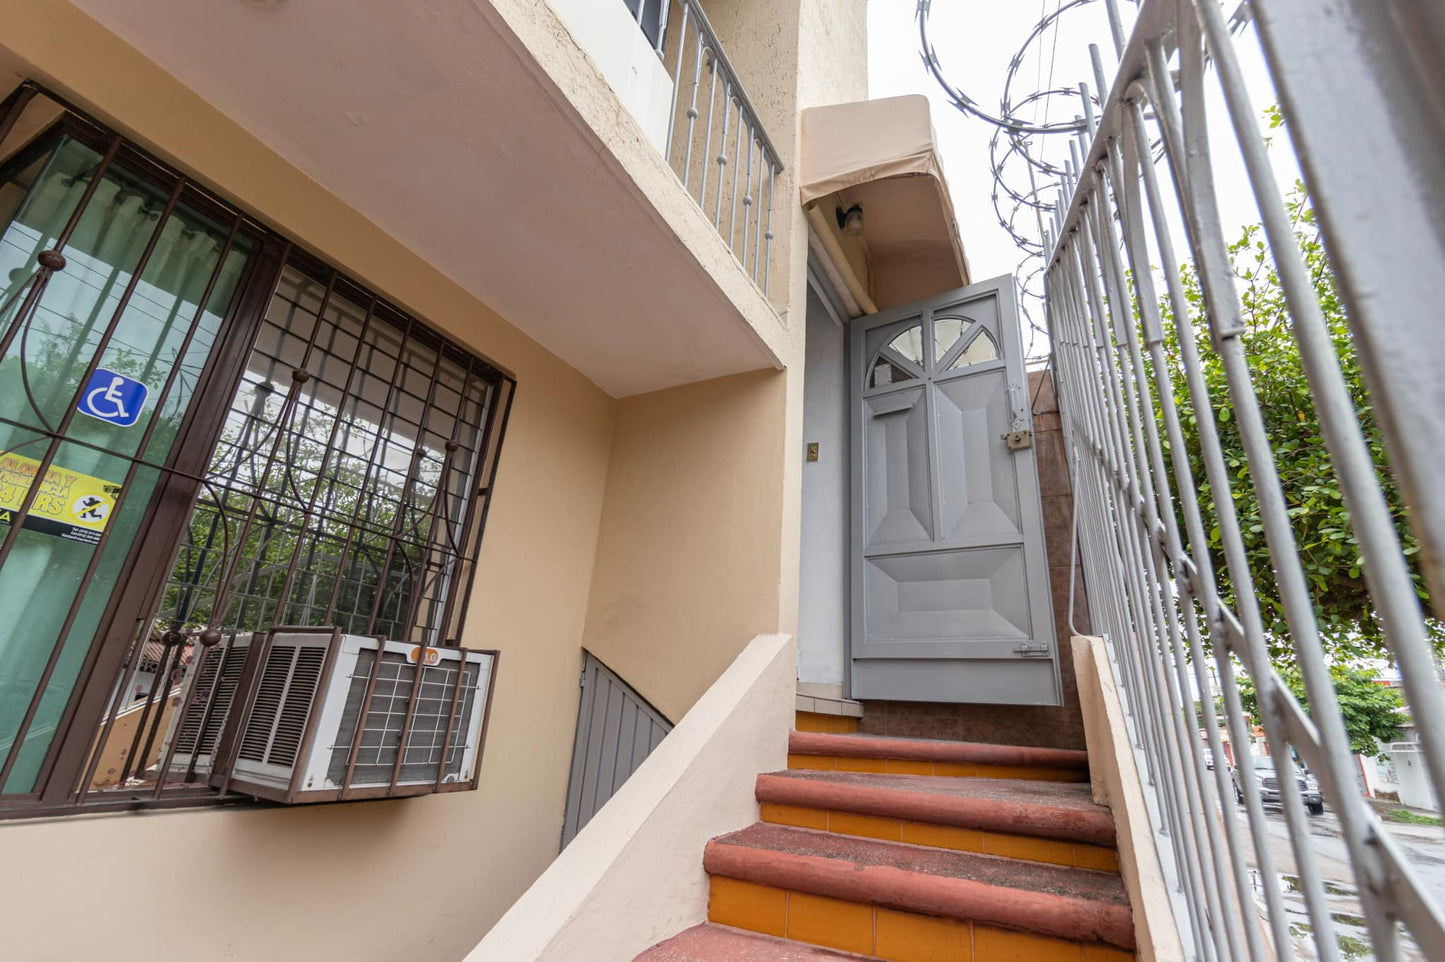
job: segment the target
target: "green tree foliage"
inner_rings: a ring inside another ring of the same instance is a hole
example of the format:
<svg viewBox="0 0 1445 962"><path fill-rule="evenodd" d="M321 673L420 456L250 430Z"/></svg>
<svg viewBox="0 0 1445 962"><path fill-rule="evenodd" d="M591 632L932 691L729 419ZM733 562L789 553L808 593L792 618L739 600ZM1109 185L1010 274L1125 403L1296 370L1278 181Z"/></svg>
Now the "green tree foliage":
<svg viewBox="0 0 1445 962"><path fill-rule="evenodd" d="M1291 326L1291 320L1279 277L1259 225L1252 225L1229 248L1229 258L1242 303L1245 331L1241 337L1276 461L1296 541L1326 649L1332 661L1351 662L1363 657L1389 656L1366 586L1359 546L1351 528L1341 488L1332 467ZM1221 359L1212 348L1199 277L1190 264L1183 267L1183 279L1203 371L1215 409L1225 463L1232 476L1230 495L1243 533L1251 573L1275 661L1286 665L1294 660L1277 581L1271 566L1262 522ZM1319 301L1391 513L1411 567L1417 593L1427 607L1430 599L1419 563L1418 542L1405 525L1404 505L1386 463L1384 446L1316 220L1301 183L1288 202L1297 240ZM1214 493L1206 475L1198 437L1198 417L1190 401L1174 326L1168 324L1166 350L1190 463L1200 491L1206 533L1226 604L1236 605L1234 585L1224 564L1221 533L1213 508ZM1437 650L1444 634L1438 622L1430 623Z"/></svg>
<svg viewBox="0 0 1445 962"><path fill-rule="evenodd" d="M1379 683L1377 673L1371 670L1337 667L1332 670L1334 686L1353 753L1374 757L1380 753L1382 745L1399 739L1402 732L1400 710L1404 704L1398 692ZM1260 718L1256 690L1249 677L1240 677L1239 688L1244 710L1256 719ZM1285 683L1304 709L1308 711L1308 699L1301 679L1296 672L1290 671L1284 674Z"/></svg>

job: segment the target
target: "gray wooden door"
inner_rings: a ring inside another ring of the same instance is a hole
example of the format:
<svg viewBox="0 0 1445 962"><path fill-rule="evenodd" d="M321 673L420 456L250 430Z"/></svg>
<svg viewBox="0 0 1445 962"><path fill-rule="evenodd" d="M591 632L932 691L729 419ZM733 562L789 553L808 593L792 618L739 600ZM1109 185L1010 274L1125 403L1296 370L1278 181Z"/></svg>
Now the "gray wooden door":
<svg viewBox="0 0 1445 962"><path fill-rule="evenodd" d="M672 729L673 725L619 677L589 653L585 653L581 695L562 839L563 848L611 797Z"/></svg>
<svg viewBox="0 0 1445 962"><path fill-rule="evenodd" d="M1059 704L1058 670L1029 403L1012 279L1005 276L851 322L852 467L850 694L857 699L1045 705Z"/></svg>

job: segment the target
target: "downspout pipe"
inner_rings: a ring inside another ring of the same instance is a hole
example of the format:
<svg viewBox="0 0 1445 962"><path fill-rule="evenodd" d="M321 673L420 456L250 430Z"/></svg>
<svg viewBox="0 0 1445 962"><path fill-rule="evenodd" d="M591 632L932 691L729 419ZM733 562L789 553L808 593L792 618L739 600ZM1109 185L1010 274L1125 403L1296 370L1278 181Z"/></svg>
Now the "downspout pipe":
<svg viewBox="0 0 1445 962"><path fill-rule="evenodd" d="M850 264L842 248L817 203L813 202L805 207L810 224L810 247L812 238L823 247L819 257L831 281L836 285L840 278L844 285L839 291L840 295L846 293L859 309L859 313L852 316L877 313L878 309ZM842 298L852 315L854 304L847 304L848 298Z"/></svg>

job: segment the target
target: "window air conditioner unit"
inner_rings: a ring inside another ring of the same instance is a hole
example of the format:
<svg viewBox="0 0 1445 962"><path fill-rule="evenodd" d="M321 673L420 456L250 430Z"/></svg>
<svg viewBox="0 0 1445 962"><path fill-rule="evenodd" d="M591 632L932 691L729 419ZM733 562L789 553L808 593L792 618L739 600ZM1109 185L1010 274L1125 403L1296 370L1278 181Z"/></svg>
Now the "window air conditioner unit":
<svg viewBox="0 0 1445 962"><path fill-rule="evenodd" d="M172 713L166 744L174 744L169 770L173 776L185 777L189 771L207 778L211 772L211 757L223 732L238 690L253 634L233 631L210 650L200 649L188 667L184 684L181 710Z"/></svg>
<svg viewBox="0 0 1445 962"><path fill-rule="evenodd" d="M342 634L339 629L278 628L271 631L254 662L246 704L228 730L218 755L230 763L212 775L211 784L285 804L415 795L475 788L497 652L442 648Z"/></svg>

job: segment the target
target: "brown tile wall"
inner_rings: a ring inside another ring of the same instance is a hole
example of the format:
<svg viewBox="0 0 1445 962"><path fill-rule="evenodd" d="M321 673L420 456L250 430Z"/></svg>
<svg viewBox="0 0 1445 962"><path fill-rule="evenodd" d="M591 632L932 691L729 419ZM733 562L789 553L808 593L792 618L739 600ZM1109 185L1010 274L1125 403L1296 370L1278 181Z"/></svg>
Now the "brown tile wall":
<svg viewBox="0 0 1445 962"><path fill-rule="evenodd" d="M1063 697L1061 707L1041 707L866 701L859 732L902 737L917 737L1058 748L1082 749L1086 748L1069 643L1068 613L1072 523L1072 495L1058 408L1051 373L1037 370L1029 375L1029 388L1033 403L1036 457L1043 508L1045 533ZM1082 572L1076 570L1075 623L1082 632L1090 631Z"/></svg>

